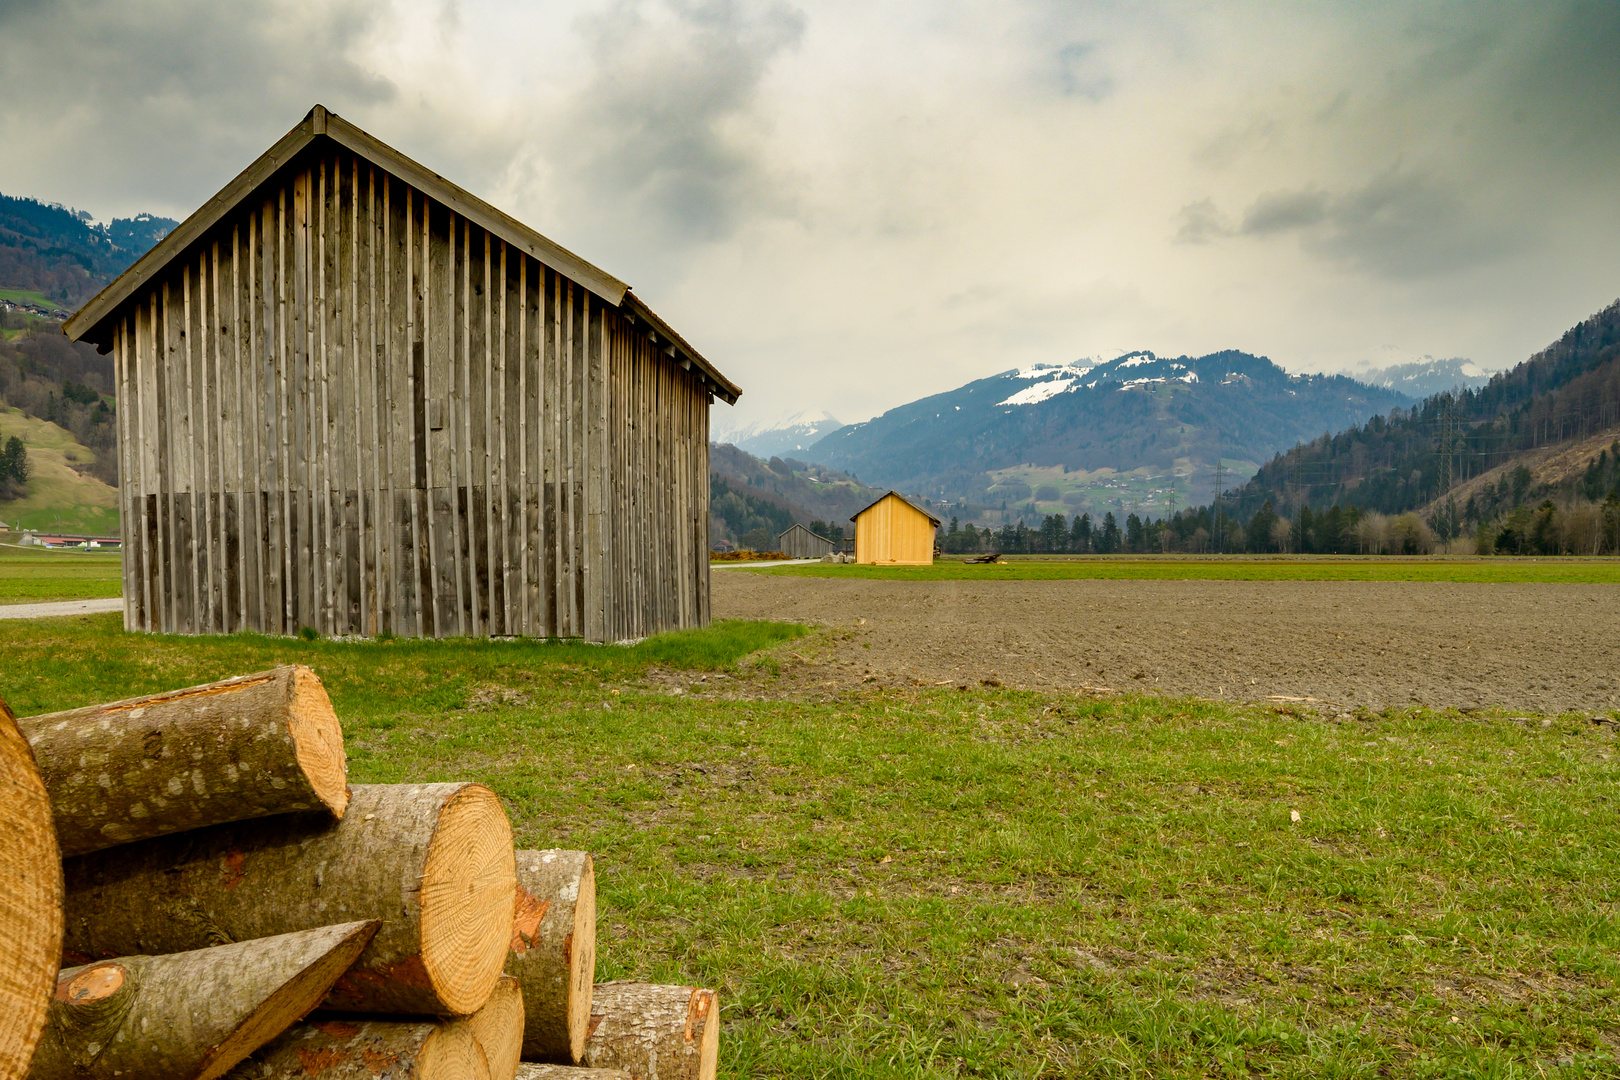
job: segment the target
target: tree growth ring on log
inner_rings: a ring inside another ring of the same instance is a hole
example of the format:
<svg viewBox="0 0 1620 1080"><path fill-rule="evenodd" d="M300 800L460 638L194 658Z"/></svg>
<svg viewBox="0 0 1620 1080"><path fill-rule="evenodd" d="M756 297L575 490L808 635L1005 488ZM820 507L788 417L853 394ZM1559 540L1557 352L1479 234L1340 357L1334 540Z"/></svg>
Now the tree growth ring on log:
<svg viewBox="0 0 1620 1080"><path fill-rule="evenodd" d="M344 748L339 723L320 679L308 667L292 665L195 687L28 718L18 723L34 748L51 799L64 858L156 836L257 817L322 808L340 818L348 802Z"/></svg>
<svg viewBox="0 0 1620 1080"><path fill-rule="evenodd" d="M516 853L518 887L511 955L506 970L522 984L525 1012L523 1056L526 1060L581 1061L590 1024L595 967L596 905L593 859L587 852L560 850L521 850Z"/></svg>
<svg viewBox="0 0 1620 1080"><path fill-rule="evenodd" d="M0 883L0 1032L0 1080L20 1080L25 1076L46 1020L63 931L63 895L62 872L49 799L32 752L6 702L0 699Z"/></svg>
<svg viewBox="0 0 1620 1080"><path fill-rule="evenodd" d="M369 942L379 923L362 921L165 956L134 956L65 970L59 975L48 1024L29 1074L30 1080L111 1080L215 1080L313 1009Z"/></svg>
<svg viewBox="0 0 1620 1080"><path fill-rule="evenodd" d="M246 821L141 842L67 861L67 946L71 962L138 953L168 953L288 932L325 919L380 919L383 926L326 999L325 1007L342 1011L412 1015L468 1015L483 1005L501 972L510 943L516 882L510 824L495 794L481 784L449 783L421 785L355 785L347 814L334 824L325 813Z"/></svg>
<svg viewBox="0 0 1620 1080"><path fill-rule="evenodd" d="M485 1005L466 1020L485 1057L491 1080L512 1080L520 1062L524 1031L524 1000L518 980L510 976L501 976Z"/></svg>

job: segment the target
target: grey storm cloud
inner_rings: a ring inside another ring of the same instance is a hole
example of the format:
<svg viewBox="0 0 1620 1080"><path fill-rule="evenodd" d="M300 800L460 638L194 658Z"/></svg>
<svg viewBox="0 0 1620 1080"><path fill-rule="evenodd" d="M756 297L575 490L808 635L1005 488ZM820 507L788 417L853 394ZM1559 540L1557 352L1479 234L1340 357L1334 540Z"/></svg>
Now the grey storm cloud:
<svg viewBox="0 0 1620 1080"><path fill-rule="evenodd" d="M1509 251L1512 241L1503 226L1467 212L1460 196L1427 177L1393 170L1361 186L1335 195L1315 190L1267 193L1258 198L1245 212L1237 233L1251 238L1297 233L1307 250L1326 258L1345 261L1367 271L1397 278L1439 274L1462 265L1474 265Z"/></svg>
<svg viewBox="0 0 1620 1080"><path fill-rule="evenodd" d="M712 241L729 236L740 220L780 198L757 155L757 132L750 128L756 91L775 57L797 45L805 29L804 13L783 2L746 3L734 0L671 3L650 14L646 4L623 0L581 23L595 71L575 100L574 120L552 144L555 156L569 158L581 209L588 205L662 237L685 241Z"/></svg>
<svg viewBox="0 0 1620 1080"><path fill-rule="evenodd" d="M1395 40L1400 44L1384 74L1332 94L1310 121L1339 153L1323 155L1319 174L1308 184L1251 193L1246 200L1208 198L1183 205L1172 221L1172 240L1182 244L1293 243L1325 264L1398 282L1470 272L1535 246L1538 235L1574 211L1570 199L1587 200L1597 186L1612 189L1620 155L1620 4L1575 0L1515 10L1511 20L1497 7L1449 8L1443 20L1419 4ZM1300 134L1272 115L1212 135L1193 156L1195 163L1218 172L1259 148L1273 148Z"/></svg>
<svg viewBox="0 0 1620 1080"><path fill-rule="evenodd" d="M1178 214L1179 226L1174 237L1178 243L1191 244L1208 244L1222 237L1230 235L1232 231L1212 199L1204 199L1183 206Z"/></svg>
<svg viewBox="0 0 1620 1080"><path fill-rule="evenodd" d="M76 199L104 217L109 210L174 209L201 201L303 115L320 94L358 106L387 101L399 92L387 78L354 62L347 53L383 12L357 0L333 0L293 12L274 0L235 0L220 4L185 4L159 0L120 0L115 4L86 0L0 3L0 110L8 133L7 193ZM94 205L111 179L119 184L121 206Z"/></svg>
<svg viewBox="0 0 1620 1080"><path fill-rule="evenodd" d="M1266 194L1260 198L1246 211L1239 231L1249 235L1262 235L1312 226L1321 223L1328 215L1328 198L1323 193L1311 191Z"/></svg>

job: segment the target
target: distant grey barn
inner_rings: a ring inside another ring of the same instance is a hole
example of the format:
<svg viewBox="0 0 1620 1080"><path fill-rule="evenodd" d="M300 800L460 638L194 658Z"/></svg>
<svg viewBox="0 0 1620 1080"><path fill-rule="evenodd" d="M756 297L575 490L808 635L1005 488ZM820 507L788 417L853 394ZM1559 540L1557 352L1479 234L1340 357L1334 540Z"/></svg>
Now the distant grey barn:
<svg viewBox="0 0 1620 1080"><path fill-rule="evenodd" d="M126 628L186 633L317 631L327 635L537 635L616 640L709 621L708 411L715 396L733 403L740 391L617 280L318 106L298 126L66 323L67 334L113 352L117 382Z"/></svg>
<svg viewBox="0 0 1620 1080"><path fill-rule="evenodd" d="M837 545L831 540L820 536L801 524L797 523L779 535L778 549L791 558L818 558L836 551Z"/></svg>

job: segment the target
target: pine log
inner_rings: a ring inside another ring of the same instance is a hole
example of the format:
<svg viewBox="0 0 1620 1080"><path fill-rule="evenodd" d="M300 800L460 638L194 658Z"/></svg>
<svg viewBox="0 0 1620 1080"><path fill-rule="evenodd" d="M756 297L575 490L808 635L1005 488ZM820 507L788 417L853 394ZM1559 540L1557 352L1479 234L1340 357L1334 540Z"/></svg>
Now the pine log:
<svg viewBox="0 0 1620 1080"><path fill-rule="evenodd" d="M171 955L127 957L64 970L58 978L49 1020L29 1074L30 1080L121 1078L128 1080L215 1080L313 1009L371 939L379 923L361 921Z"/></svg>
<svg viewBox="0 0 1620 1080"><path fill-rule="evenodd" d="M523 1055L527 1060L580 1062L589 1028L594 977L596 909L593 860L587 852L559 850L517 852L518 891L511 951L506 970L521 982L525 1009Z"/></svg>
<svg viewBox="0 0 1620 1080"><path fill-rule="evenodd" d="M466 1019L474 1036L484 1053L491 1080L512 1080L521 1058L524 1030L524 1002L518 979L502 975L484 1006Z"/></svg>
<svg viewBox="0 0 1620 1080"><path fill-rule="evenodd" d="M617 1069L596 1069L574 1066L524 1062L520 1065L515 1075L515 1080L635 1080L630 1073Z"/></svg>
<svg viewBox="0 0 1620 1080"><path fill-rule="evenodd" d="M371 1021L329 1018L297 1025L229 1073L229 1080L300 1080L489 1080L487 1063L467 1020L429 1021Z"/></svg>
<svg viewBox="0 0 1620 1080"><path fill-rule="evenodd" d="M62 937L63 904L62 871L47 792L29 746L6 703L0 699L0 1080L19 1080L25 1075L46 1020Z"/></svg>
<svg viewBox="0 0 1620 1080"><path fill-rule="evenodd" d="M27 718L19 724L34 748L50 795L64 858L156 836L269 815L322 808L340 818L347 802L346 768L341 729L320 679L306 666L283 666L274 670L166 693Z"/></svg>
<svg viewBox="0 0 1620 1080"><path fill-rule="evenodd" d="M67 946L71 963L139 953L169 953L283 933L330 919L380 919L379 932L325 1000L324 1007L347 1012L417 1015L468 1015L484 1004L500 975L510 943L516 883L510 825L494 793L480 784L356 785L346 815L334 825L325 813L242 822L148 840L67 861Z"/></svg>
<svg viewBox="0 0 1620 1080"><path fill-rule="evenodd" d="M582 1063L591 1068L620 1068L639 1080L716 1080L719 1028L718 998L714 990L682 986L657 985L628 981L600 983L594 988L591 1027Z"/></svg>

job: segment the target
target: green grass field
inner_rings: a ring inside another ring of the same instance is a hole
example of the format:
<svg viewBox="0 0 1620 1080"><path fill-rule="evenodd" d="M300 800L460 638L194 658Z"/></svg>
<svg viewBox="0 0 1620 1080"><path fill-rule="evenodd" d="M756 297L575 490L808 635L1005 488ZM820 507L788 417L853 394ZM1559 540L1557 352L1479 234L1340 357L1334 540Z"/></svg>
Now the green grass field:
<svg viewBox="0 0 1620 1080"><path fill-rule="evenodd" d="M503 796L522 845L584 847L596 855L600 910L598 979L633 977L716 986L723 995L722 1077L1614 1077L1620 1070L1620 833L1616 833L1615 725L1577 717L1533 719L1409 711L1330 721L1305 713L1182 700L990 691L865 691L817 701L785 700L773 690L771 654L745 655L802 632L784 624L725 624L628 648L528 642L310 642L252 637L190 639L120 633L116 615L0 625L1 691L23 715L302 661L322 673L344 725L354 782L483 780ZM662 665L688 668L684 694L650 676Z"/></svg>
<svg viewBox="0 0 1620 1080"><path fill-rule="evenodd" d="M1386 557L1110 556L1034 557L1012 556L1003 564L970 564L952 556L929 565L884 567L852 564L808 564L757 569L749 572L794 576L888 580L1060 580L1083 579L1140 580L1295 580L1358 581L1530 582L1620 584L1620 558L1468 558Z"/></svg>
<svg viewBox="0 0 1620 1080"><path fill-rule="evenodd" d="M76 441L72 433L55 424L22 413L19 409L0 406L0 439L18 436L27 446L31 472L24 497L0 503L0 519L18 528L98 535L117 535L120 530L117 489L75 468L97 459L94 452Z"/></svg>
<svg viewBox="0 0 1620 1080"><path fill-rule="evenodd" d="M0 546L0 604L36 603L50 601L118 597L122 590L120 554L116 552L74 552Z"/></svg>

